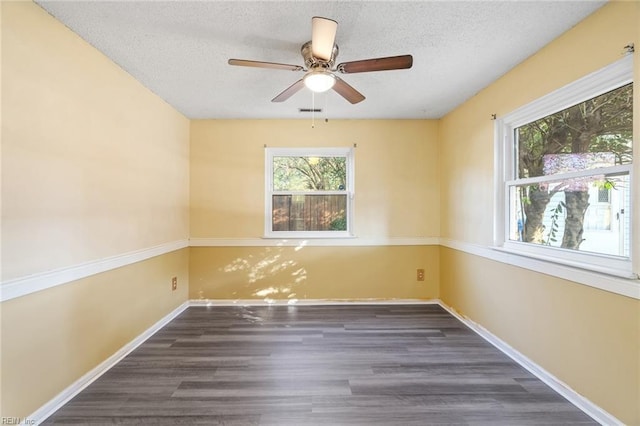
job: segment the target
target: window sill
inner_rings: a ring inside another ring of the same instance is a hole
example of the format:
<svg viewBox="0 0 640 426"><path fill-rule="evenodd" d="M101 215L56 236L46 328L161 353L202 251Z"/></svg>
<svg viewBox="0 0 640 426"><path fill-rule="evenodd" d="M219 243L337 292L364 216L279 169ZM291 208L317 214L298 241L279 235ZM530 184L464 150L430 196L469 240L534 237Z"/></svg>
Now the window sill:
<svg viewBox="0 0 640 426"><path fill-rule="evenodd" d="M524 253L503 247L495 246L489 248L495 255L490 257L506 263L548 275L568 280L625 296L640 299L640 281L637 274L629 271L610 268L594 265L587 265L583 263L546 256Z"/></svg>
<svg viewBox="0 0 640 426"><path fill-rule="evenodd" d="M352 236L343 238L285 238L271 237L241 238L190 238L189 245L193 247L258 247L291 246L295 247L302 246L331 246L338 247L342 246L346 247L365 246L435 246L439 245L439 237L362 237Z"/></svg>
<svg viewBox="0 0 640 426"><path fill-rule="evenodd" d="M581 270L585 270L608 275L625 279L638 279L637 275L633 273L631 261L627 258L611 255L576 251L554 247L549 247L526 243L510 241L505 242L503 246L494 246L493 249L525 258L529 258L538 260L552 264L562 265Z"/></svg>
<svg viewBox="0 0 640 426"><path fill-rule="evenodd" d="M631 266L629 265L628 269L610 267L582 262L551 256L522 251L507 247L493 246L492 249L498 251L523 258L544 262L551 265L559 265L573 268L577 270L594 272L628 280L637 280L638 276L631 271Z"/></svg>
<svg viewBox="0 0 640 426"><path fill-rule="evenodd" d="M607 291L624 296L640 300L640 281L634 273L626 273L626 278L587 269L573 265L563 264L554 259L540 259L498 246L487 246L442 238L439 243L445 247L525 269Z"/></svg>
<svg viewBox="0 0 640 426"><path fill-rule="evenodd" d="M260 238L265 239L293 240L321 239L352 239L358 237L349 233L343 232L337 231L339 232L331 232L330 235L326 235L326 232L318 233L289 232L281 234L277 233L265 235Z"/></svg>

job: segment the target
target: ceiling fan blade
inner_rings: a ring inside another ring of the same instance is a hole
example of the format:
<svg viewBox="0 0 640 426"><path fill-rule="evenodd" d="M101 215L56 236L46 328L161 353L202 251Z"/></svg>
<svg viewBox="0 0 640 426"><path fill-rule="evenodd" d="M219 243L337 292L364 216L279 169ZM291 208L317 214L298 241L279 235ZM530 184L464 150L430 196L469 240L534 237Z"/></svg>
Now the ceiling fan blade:
<svg viewBox="0 0 640 426"><path fill-rule="evenodd" d="M272 102L282 102L288 99L304 87L305 87L303 79L300 79L282 92L272 99Z"/></svg>
<svg viewBox="0 0 640 426"><path fill-rule="evenodd" d="M277 69L287 70L294 71L301 71L305 69L302 66L276 63L256 61L249 60L235 59L229 59L228 62L229 65L242 66L262 68Z"/></svg>
<svg viewBox="0 0 640 426"><path fill-rule="evenodd" d="M335 91L343 97L352 104L358 103L364 100L365 96L341 79L336 76L335 79L336 80L333 89Z"/></svg>
<svg viewBox="0 0 640 426"><path fill-rule="evenodd" d="M312 17L312 53L314 57L326 61L331 60L337 28L337 22L330 19L319 17Z"/></svg>
<svg viewBox="0 0 640 426"><path fill-rule="evenodd" d="M412 55L400 55L402 56L387 57L341 63L337 66L337 70L342 73L355 73L390 70L403 69L407 69L412 67L413 60Z"/></svg>

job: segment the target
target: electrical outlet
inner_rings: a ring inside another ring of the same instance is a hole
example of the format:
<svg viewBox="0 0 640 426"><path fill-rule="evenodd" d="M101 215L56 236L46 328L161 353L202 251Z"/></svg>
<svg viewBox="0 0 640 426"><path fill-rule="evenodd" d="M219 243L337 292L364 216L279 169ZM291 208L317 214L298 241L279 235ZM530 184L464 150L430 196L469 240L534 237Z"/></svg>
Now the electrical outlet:
<svg viewBox="0 0 640 426"><path fill-rule="evenodd" d="M177 289L177 277L173 277L172 280L172 291L178 290Z"/></svg>
<svg viewBox="0 0 640 426"><path fill-rule="evenodd" d="M424 281L425 279L425 270L423 269L417 269L417 281Z"/></svg>

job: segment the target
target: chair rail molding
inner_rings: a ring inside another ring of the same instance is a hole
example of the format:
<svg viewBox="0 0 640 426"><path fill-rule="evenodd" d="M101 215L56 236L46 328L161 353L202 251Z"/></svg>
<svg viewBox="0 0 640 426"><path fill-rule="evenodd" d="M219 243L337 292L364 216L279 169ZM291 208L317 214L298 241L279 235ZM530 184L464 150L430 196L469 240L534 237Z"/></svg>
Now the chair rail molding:
<svg viewBox="0 0 640 426"><path fill-rule="evenodd" d="M188 239L182 239L151 247L91 261L79 264L9 280L3 281L0 287L0 302L6 301L77 280L155 257L188 247Z"/></svg>

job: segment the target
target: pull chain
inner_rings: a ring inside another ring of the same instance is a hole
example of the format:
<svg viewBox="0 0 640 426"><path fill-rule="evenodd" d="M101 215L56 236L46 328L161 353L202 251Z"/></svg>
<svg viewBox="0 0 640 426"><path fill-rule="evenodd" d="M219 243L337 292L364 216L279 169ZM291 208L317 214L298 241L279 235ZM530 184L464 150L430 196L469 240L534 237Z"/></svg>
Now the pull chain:
<svg viewBox="0 0 640 426"><path fill-rule="evenodd" d="M324 110L325 114L325 123L328 123L328 107L327 109L328 101L328 92L326 92L324 96L325 102L325 106Z"/></svg>
<svg viewBox="0 0 640 426"><path fill-rule="evenodd" d="M315 128L315 92L312 91L312 128Z"/></svg>

